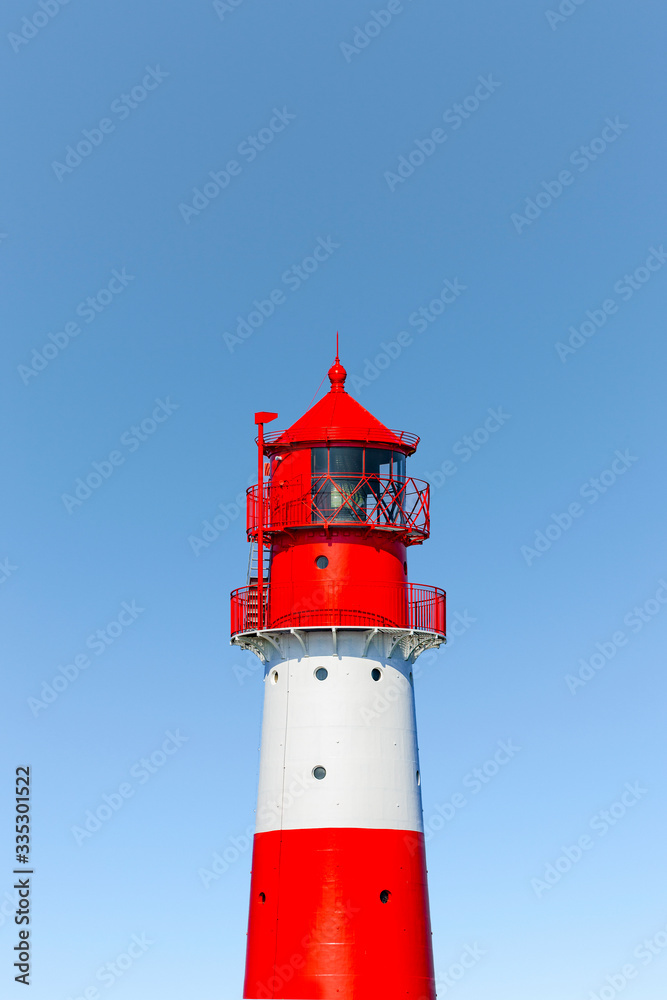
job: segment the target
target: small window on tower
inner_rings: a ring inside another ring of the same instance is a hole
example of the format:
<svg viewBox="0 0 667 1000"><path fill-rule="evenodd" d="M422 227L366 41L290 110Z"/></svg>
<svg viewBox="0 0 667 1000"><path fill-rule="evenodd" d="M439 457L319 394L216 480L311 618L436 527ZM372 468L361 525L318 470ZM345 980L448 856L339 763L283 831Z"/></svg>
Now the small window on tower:
<svg viewBox="0 0 667 1000"><path fill-rule="evenodd" d="M321 555L316 558L315 562L318 569L323 569L327 568L328 564L328 557Z"/></svg>

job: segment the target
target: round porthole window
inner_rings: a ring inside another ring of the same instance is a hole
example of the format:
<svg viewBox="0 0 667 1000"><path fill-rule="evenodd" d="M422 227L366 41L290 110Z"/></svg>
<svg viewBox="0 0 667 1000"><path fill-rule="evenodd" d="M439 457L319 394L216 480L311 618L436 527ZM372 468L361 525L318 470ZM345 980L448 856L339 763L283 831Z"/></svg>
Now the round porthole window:
<svg viewBox="0 0 667 1000"><path fill-rule="evenodd" d="M328 676L328 671L325 667L320 667L315 670L314 674L316 678L320 681L324 681Z"/></svg>
<svg viewBox="0 0 667 1000"><path fill-rule="evenodd" d="M417 769L416 775L416 779L418 787L421 783L421 778L420 773Z"/></svg>
<svg viewBox="0 0 667 1000"><path fill-rule="evenodd" d="M373 668L371 671L371 676L374 681L378 681L382 678L382 674L381 670L377 668Z"/></svg>
<svg viewBox="0 0 667 1000"><path fill-rule="evenodd" d="M277 684L279 677L278 671L274 670L270 675L270 679L272 684Z"/></svg>
<svg viewBox="0 0 667 1000"><path fill-rule="evenodd" d="M389 901L391 894L390 890L385 889L380 892L380 899L381 903L385 904Z"/></svg>
<svg viewBox="0 0 667 1000"><path fill-rule="evenodd" d="M316 557L315 562L318 569L323 569L327 568L329 560L326 556L321 555Z"/></svg>
<svg viewBox="0 0 667 1000"><path fill-rule="evenodd" d="M322 780L326 775L326 770L323 766L317 765L319 766L314 767L312 772L314 777L318 780Z"/></svg>

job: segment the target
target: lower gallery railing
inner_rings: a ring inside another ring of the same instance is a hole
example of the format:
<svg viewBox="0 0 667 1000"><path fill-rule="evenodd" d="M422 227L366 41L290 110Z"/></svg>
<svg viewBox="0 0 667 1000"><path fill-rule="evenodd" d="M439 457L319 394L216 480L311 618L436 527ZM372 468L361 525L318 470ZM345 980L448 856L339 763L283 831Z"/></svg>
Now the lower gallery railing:
<svg viewBox="0 0 667 1000"><path fill-rule="evenodd" d="M268 587L264 595L263 628L280 628L316 626L372 626L417 629L445 635L446 621L446 596L444 591L435 587L410 583L393 585L385 583L347 584L345 582L318 586L305 595L297 592L293 586ZM258 625L256 584L233 590L231 597L231 635L256 629Z"/></svg>

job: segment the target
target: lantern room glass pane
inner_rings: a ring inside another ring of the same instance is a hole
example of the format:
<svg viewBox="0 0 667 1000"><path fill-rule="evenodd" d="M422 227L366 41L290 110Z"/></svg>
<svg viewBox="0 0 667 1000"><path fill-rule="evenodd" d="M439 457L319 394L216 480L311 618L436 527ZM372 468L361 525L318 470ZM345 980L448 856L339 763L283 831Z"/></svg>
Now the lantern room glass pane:
<svg viewBox="0 0 667 1000"><path fill-rule="evenodd" d="M393 452L392 455L392 478L397 479L402 482L405 482L406 472L406 457L403 453Z"/></svg>
<svg viewBox="0 0 667 1000"><path fill-rule="evenodd" d="M329 449L329 471L331 476L345 474L361 477L363 474L363 449L351 447L333 447Z"/></svg>
<svg viewBox="0 0 667 1000"><path fill-rule="evenodd" d="M405 519L401 500L405 479L405 456L401 453L383 449L370 449L366 450L366 479L369 491L369 509L371 521L379 525L403 525Z"/></svg>
<svg viewBox="0 0 667 1000"><path fill-rule="evenodd" d="M313 476L324 475L377 476L387 479L405 480L406 471L406 459L404 454L386 449L346 447L333 447L329 448L312 448L312 472Z"/></svg>
<svg viewBox="0 0 667 1000"><path fill-rule="evenodd" d="M312 448L312 474L315 475L321 474L326 475L328 472L328 448Z"/></svg>
<svg viewBox="0 0 667 1000"><path fill-rule="evenodd" d="M367 476L377 476L383 479L393 479L404 483L406 471L406 459L404 454L383 449L374 449L368 448L365 454L365 472Z"/></svg>
<svg viewBox="0 0 667 1000"><path fill-rule="evenodd" d="M366 519L366 491L362 485L364 448L344 447L335 447L328 449L312 449L312 469L313 521L362 522Z"/></svg>
<svg viewBox="0 0 667 1000"><path fill-rule="evenodd" d="M313 521L366 522L381 525L401 525L404 520L401 498L405 483L406 459L404 454L389 449L333 446L329 448L312 448L312 475Z"/></svg>
<svg viewBox="0 0 667 1000"><path fill-rule="evenodd" d="M391 478L391 468L392 452L388 450L367 448L365 451L365 471L367 476L379 476L385 478Z"/></svg>

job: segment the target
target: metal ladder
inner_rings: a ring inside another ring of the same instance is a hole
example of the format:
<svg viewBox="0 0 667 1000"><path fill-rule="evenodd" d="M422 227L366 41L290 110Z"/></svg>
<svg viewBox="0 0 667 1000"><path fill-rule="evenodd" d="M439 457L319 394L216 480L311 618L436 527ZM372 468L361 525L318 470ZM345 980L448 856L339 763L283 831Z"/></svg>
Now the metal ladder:
<svg viewBox="0 0 667 1000"><path fill-rule="evenodd" d="M257 628L258 621L257 608L257 592L258 570L257 543L252 541L249 556L247 576L248 595L247 616L246 626L248 629ZM263 617L265 622L268 608L268 596L270 576L270 568L271 550L265 547L263 566L263 596L264 612Z"/></svg>

